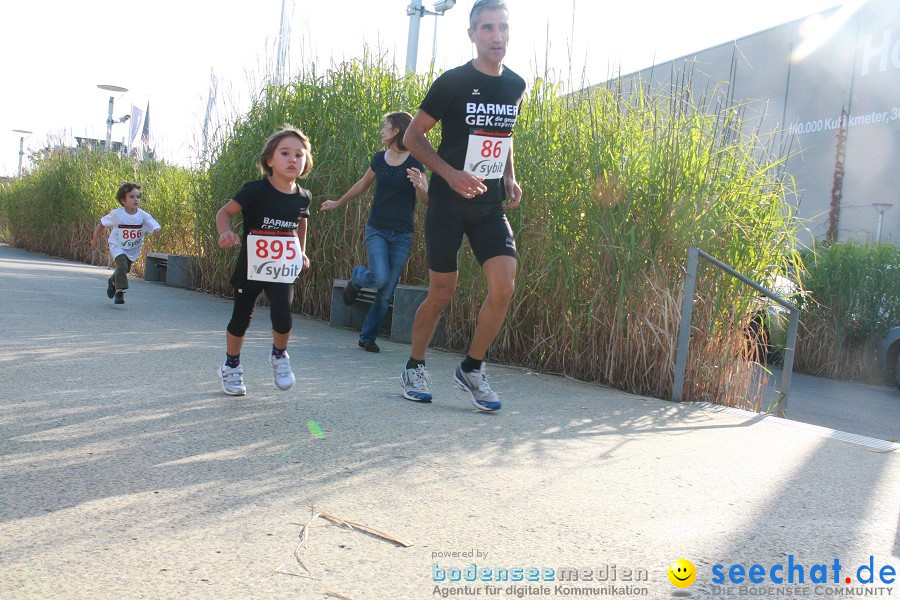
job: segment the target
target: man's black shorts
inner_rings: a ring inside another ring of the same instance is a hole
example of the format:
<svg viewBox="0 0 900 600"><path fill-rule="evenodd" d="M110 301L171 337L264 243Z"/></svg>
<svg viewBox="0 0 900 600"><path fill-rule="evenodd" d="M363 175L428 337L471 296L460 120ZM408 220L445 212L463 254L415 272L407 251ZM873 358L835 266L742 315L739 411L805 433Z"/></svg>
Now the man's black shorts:
<svg viewBox="0 0 900 600"><path fill-rule="evenodd" d="M457 255L464 235L468 238L469 243L478 262L483 265L488 259L498 256L510 256L517 259L515 243L513 233L500 202L480 203L476 201L460 199L448 199L431 197L426 210L425 227L428 266L430 270L443 273L458 271Z"/></svg>

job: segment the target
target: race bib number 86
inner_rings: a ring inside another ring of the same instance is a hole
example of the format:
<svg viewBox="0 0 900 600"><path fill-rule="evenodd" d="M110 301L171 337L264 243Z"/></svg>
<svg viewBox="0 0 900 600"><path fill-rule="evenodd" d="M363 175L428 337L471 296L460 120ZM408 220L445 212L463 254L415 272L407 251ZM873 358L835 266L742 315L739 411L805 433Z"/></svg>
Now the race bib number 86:
<svg viewBox="0 0 900 600"><path fill-rule="evenodd" d="M292 283L296 280L302 269L302 255L298 238L293 234L286 234L282 235L274 234L269 235L249 234L247 240L248 271L247 276L249 280L269 282Z"/></svg>
<svg viewBox="0 0 900 600"><path fill-rule="evenodd" d="M469 135L464 171L478 177L486 179L498 179L503 176L508 155L511 144L511 134L477 131Z"/></svg>

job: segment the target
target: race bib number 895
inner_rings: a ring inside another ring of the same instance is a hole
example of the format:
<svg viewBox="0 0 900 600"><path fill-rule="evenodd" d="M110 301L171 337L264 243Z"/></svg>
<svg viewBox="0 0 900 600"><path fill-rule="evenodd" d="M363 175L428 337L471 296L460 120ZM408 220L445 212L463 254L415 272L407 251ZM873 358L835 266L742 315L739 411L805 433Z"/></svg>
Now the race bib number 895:
<svg viewBox="0 0 900 600"><path fill-rule="evenodd" d="M269 235L251 234L247 235L248 279L256 281L288 283L293 283L302 270L302 255L298 238L293 233L284 235L273 234Z"/></svg>

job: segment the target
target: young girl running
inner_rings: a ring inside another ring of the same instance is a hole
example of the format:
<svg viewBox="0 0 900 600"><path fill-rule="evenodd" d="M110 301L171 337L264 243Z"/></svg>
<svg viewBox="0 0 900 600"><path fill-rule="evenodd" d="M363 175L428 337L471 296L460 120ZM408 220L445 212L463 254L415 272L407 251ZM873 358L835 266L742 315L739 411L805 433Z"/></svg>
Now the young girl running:
<svg viewBox="0 0 900 600"><path fill-rule="evenodd" d="M246 395L240 352L260 293L265 292L270 305L273 340L272 350L269 360L274 372L275 386L286 391L294 385L295 379L286 350L292 327L291 307L294 293L294 282L301 269L310 266L306 251L307 221L311 199L311 192L298 186L295 179L306 177L313 167L310 142L306 135L294 127L287 126L269 137L256 163L266 177L248 183L218 211L215 222L219 233L218 244L222 249L241 244L236 267L231 280L234 290L233 313L226 332L226 360L218 370L224 392L230 395ZM240 238L231 228L230 222L239 213L243 213L243 234Z"/></svg>
<svg viewBox="0 0 900 600"><path fill-rule="evenodd" d="M344 302L349 305L353 304L361 288L375 288L377 293L366 315L357 345L369 352L379 352L380 348L375 342L397 285L410 253L413 234L413 220L416 198L427 204L427 181L422 163L410 155L402 140L413 116L401 111L386 114L380 136L386 149L375 153L365 174L339 200L323 202L319 210L326 211L340 207L366 191L374 180L376 186L365 232L369 267L355 266L344 292Z"/></svg>
<svg viewBox="0 0 900 600"><path fill-rule="evenodd" d="M129 286L127 276L133 264L140 257L145 231L158 236L162 227L150 214L139 208L142 198L141 184L126 181L117 189L116 200L122 205L103 217L94 230L92 238L92 249L97 247L102 230L106 227L110 228L108 243L110 256L114 258L116 265L113 275L109 278L106 292L109 299L114 299L114 304L124 304L124 295Z"/></svg>

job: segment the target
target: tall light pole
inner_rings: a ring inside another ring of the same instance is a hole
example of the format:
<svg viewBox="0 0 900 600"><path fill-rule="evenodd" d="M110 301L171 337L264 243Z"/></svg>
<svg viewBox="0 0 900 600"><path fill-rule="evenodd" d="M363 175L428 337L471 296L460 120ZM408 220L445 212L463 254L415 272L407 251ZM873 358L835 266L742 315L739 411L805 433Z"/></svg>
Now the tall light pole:
<svg viewBox="0 0 900 600"><path fill-rule="evenodd" d="M18 161L18 177L22 176L23 161L24 151L24 139L33 132L25 130L14 129L13 132L20 134L19 160Z"/></svg>
<svg viewBox="0 0 900 600"><path fill-rule="evenodd" d="M891 203L872 203L872 205L878 213L877 231L876 233L875 242L879 243L882 229L883 216L886 211L890 209L894 205Z"/></svg>
<svg viewBox="0 0 900 600"><path fill-rule="evenodd" d="M275 84L280 85L285 82L286 63L289 50L291 30L291 17L288 13L286 4L288 0L282 0L280 25L279 32L275 74ZM291 12L293 12L293 2Z"/></svg>
<svg viewBox="0 0 900 600"><path fill-rule="evenodd" d="M113 118L114 96L112 93L109 97L107 125L106 147L108 151L111 150L112 144L111 138L112 130L112 126L114 122ZM119 86L103 84L98 84L97 87L103 90L116 93L124 93L128 91L126 88Z"/></svg>
<svg viewBox="0 0 900 600"><path fill-rule="evenodd" d="M423 5L422 0L411 0L410 4L407 8L407 14L410 18L406 65L406 74L415 73L416 67L418 48L420 21L424 15L442 16L446 11L452 9L457 0L439 0L434 3L433 11L426 10Z"/></svg>

